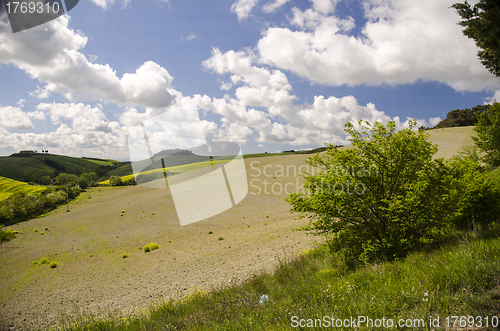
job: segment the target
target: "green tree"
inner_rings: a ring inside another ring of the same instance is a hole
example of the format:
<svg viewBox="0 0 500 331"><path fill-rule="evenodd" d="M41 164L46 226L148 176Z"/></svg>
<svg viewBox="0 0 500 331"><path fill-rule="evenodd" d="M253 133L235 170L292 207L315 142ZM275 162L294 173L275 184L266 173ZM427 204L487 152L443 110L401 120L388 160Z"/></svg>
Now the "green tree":
<svg viewBox="0 0 500 331"><path fill-rule="evenodd" d="M478 122L474 129L478 135L473 137L476 145L484 154L484 161L491 166L500 166L500 103L496 102L487 111L479 116Z"/></svg>
<svg viewBox="0 0 500 331"><path fill-rule="evenodd" d="M350 140L355 148L340 151L331 144L324 156L317 155L308 159L307 163L319 170L305 175L304 189L297 193L291 194L287 200L292 206L292 210L310 218L309 226L303 228L319 235L331 235L330 243L332 248L338 251L343 251L354 258L352 261L366 261L375 258L388 259L405 256L408 252L440 239L451 225L449 216L448 189L445 182L447 170L442 160L432 160L437 148L428 141L425 132L414 132L415 121L410 122L409 128L396 132L395 122L389 122L386 126L377 122L373 126L366 122L358 121L360 131L356 130L353 124L347 122L345 131L351 136Z"/></svg>
<svg viewBox="0 0 500 331"><path fill-rule="evenodd" d="M455 8L463 20L458 23L465 28L463 31L464 35L475 40L477 46L481 49L477 54L483 64L489 71L497 76L500 76L500 3L498 0L480 0L477 4L472 7L466 0L465 3L456 3L451 7Z"/></svg>
<svg viewBox="0 0 500 331"><path fill-rule="evenodd" d="M78 180L78 176L65 173L60 173L55 179L56 184L61 185L68 185L72 186L76 185Z"/></svg>
<svg viewBox="0 0 500 331"><path fill-rule="evenodd" d="M87 186L91 186L95 185L95 181L96 182L98 178L96 173L94 172L86 172L88 173L84 173L80 176L85 178L87 182Z"/></svg>
<svg viewBox="0 0 500 331"><path fill-rule="evenodd" d="M115 186L119 186L123 185L123 181L122 181L121 177L114 175L116 176L113 176L109 179L110 185Z"/></svg>
<svg viewBox="0 0 500 331"><path fill-rule="evenodd" d="M79 177L77 182L78 186L82 189L86 189L89 185L89 181L88 178L82 175L82 176Z"/></svg>

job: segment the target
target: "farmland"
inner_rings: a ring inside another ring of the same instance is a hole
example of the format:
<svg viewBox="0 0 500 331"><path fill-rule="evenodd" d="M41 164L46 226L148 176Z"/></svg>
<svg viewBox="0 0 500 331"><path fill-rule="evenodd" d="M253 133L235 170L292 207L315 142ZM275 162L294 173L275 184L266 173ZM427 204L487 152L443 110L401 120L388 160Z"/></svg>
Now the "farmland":
<svg viewBox="0 0 500 331"><path fill-rule="evenodd" d="M170 190L147 189L139 186L92 188L70 203L70 213L65 213L65 207L60 207L47 216L12 226L13 230L24 232L15 239L0 246L0 276L3 280L0 290L0 307L4 313L0 318L0 326L14 325L18 329L46 328L58 321L61 316L88 311L94 314L125 313L164 299L177 298L187 294L193 289L210 289L214 286L226 286L240 283L265 270L271 271L282 261L289 260L300 252L313 248L316 238L293 230L307 224L307 219L297 220L289 212L290 207L284 200L287 192L273 188L286 187L291 190L298 190L301 180L293 170L282 175L279 171L283 166L301 168L308 155L295 154L277 156L245 158L250 191L245 199L229 210L200 222L180 227ZM451 156L470 143L471 128L452 128L429 132L430 138L441 146L439 152L443 156ZM146 254L141 248L150 243L157 243L159 248ZM41 259L57 263L57 267L51 269L48 264L40 264Z"/></svg>
<svg viewBox="0 0 500 331"><path fill-rule="evenodd" d="M0 201L6 199L11 195L17 193L32 194L40 192L46 189L42 186L30 185L26 183L18 181L3 177L0 177Z"/></svg>

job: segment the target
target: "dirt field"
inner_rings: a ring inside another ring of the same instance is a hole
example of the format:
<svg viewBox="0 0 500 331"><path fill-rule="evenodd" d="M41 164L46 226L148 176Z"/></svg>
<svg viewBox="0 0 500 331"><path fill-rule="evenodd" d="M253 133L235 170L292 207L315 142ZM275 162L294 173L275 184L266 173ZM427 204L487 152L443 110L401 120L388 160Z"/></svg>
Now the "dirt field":
<svg viewBox="0 0 500 331"><path fill-rule="evenodd" d="M249 193L236 207L209 219L182 227L179 224L170 191L133 187L92 189L89 200L87 192L70 206L70 212L65 214L66 206L61 207L49 216L16 225L13 229L25 232L11 242L0 246L1 283L0 290L0 329L30 329L34 327L45 327L56 322L60 316L80 310L87 310L97 313L131 310L135 307L146 305L160 297L169 298L184 294L193 288L209 289L213 286L225 285L240 281L263 269L271 270L278 262L302 250L310 248L318 237L308 236L303 232L291 231L307 223L303 220L296 221L284 199L286 194L280 190L286 183L289 191L296 190L297 180L294 171L304 164L305 155L246 159ZM47 265L33 265L32 262L43 258L60 263L57 268L52 269ZM161 248L146 254L138 248L151 242L159 244ZM121 258L125 252L129 258Z"/></svg>
<svg viewBox="0 0 500 331"><path fill-rule="evenodd" d="M299 251L313 247L313 242L320 238L307 235L303 232L293 230L306 224L307 220L294 220L295 215L289 213L290 206L283 200L287 195L284 189L295 191L300 184L296 173L307 170L304 164L307 154L245 159L250 193L237 206L209 219L182 227L179 224L170 191L133 187L92 189L89 200L87 192L70 205L71 212L65 214L66 206L61 207L51 215L12 226L25 233L12 241L0 246L0 330L17 330L54 325L61 316L85 310L98 314L109 312L125 312L145 305L160 298L170 298L185 294L192 288L209 289L213 286L226 285L241 281L263 269L271 271L280 260L291 257ZM472 128L449 128L429 131L431 141L441 146L436 157L450 157L471 142ZM45 257L60 264L56 269L31 263ZM138 248L151 242L159 244L161 248L146 254ZM128 258L122 258L122 254L129 254Z"/></svg>

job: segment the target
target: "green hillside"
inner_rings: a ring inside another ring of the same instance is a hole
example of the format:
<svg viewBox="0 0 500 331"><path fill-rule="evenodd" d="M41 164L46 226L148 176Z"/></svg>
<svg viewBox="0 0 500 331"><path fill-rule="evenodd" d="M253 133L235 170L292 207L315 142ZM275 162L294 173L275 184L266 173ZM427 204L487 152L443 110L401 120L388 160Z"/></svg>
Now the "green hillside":
<svg viewBox="0 0 500 331"><path fill-rule="evenodd" d="M7 199L11 195L17 193L33 194L34 193L40 192L46 189L45 187L41 186L30 185L26 183L18 181L3 177L0 177L0 201Z"/></svg>
<svg viewBox="0 0 500 331"><path fill-rule="evenodd" d="M105 175L107 171L123 164L119 161L107 160L80 158L51 154L34 154L24 155L14 154L10 156L0 157L0 176L21 181L34 181L43 176L52 176L58 173L80 174L92 171L100 175Z"/></svg>

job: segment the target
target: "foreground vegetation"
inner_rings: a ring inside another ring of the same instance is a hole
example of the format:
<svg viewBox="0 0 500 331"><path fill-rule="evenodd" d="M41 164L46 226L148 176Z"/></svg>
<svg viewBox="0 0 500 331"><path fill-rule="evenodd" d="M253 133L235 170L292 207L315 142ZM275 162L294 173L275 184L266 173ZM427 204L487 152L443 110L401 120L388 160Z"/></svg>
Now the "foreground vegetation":
<svg viewBox="0 0 500 331"><path fill-rule="evenodd" d="M495 295L500 277L500 227L496 226L489 230L478 233L456 232L441 249L432 252L426 251L413 253L401 260L368 265L350 269L340 255L333 253L326 247L304 253L282 263L273 274L266 273L255 275L241 285L216 289L193 291L181 299L161 302L144 309L132 311L125 315L94 316L83 312L76 316L66 318L61 325L62 330L279 330L289 329L295 321L332 316L343 319L360 316L367 316L373 319L393 319L395 324L400 320L423 320L427 326L430 319L440 317L440 326L445 326L447 316L457 315L466 316L482 316L491 318L500 314ZM374 329L363 324L360 329ZM399 329L412 329L410 326Z"/></svg>
<svg viewBox="0 0 500 331"><path fill-rule="evenodd" d="M38 194L31 194L19 193L13 194L7 199L0 202L0 225L8 225L13 224L33 218L48 212L60 205L66 203L68 199L71 200L77 197L80 193L81 189L73 187L60 186L56 188L47 188Z"/></svg>

